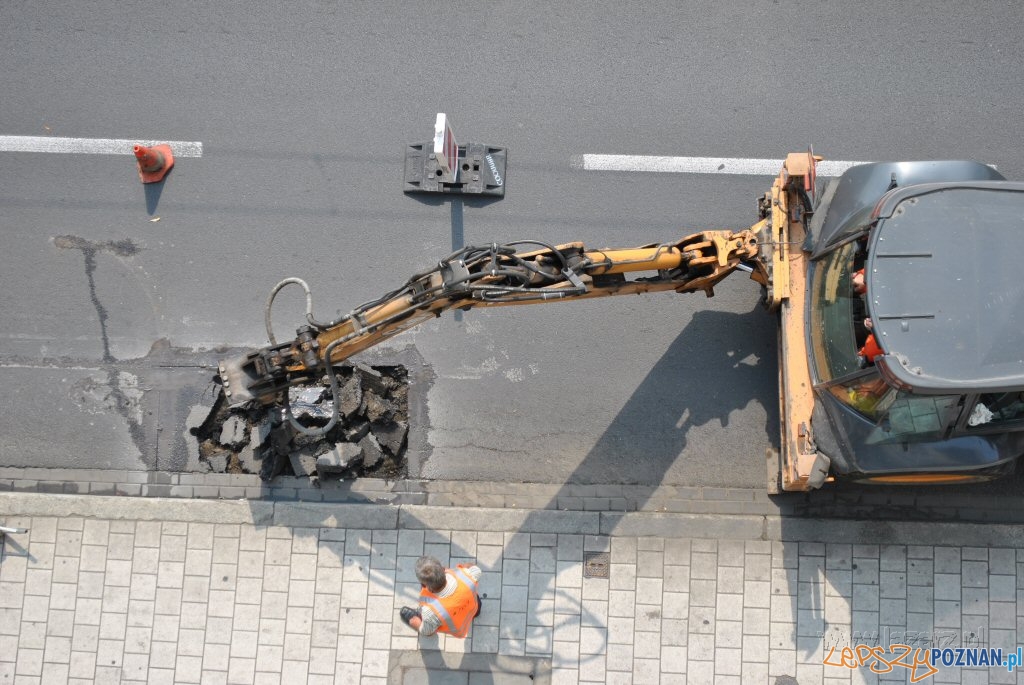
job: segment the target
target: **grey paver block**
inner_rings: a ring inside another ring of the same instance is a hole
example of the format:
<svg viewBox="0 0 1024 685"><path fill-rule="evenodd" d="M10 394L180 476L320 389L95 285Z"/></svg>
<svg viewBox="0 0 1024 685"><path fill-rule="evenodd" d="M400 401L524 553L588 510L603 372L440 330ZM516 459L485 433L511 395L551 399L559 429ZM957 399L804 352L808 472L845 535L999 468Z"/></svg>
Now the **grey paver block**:
<svg viewBox="0 0 1024 685"><path fill-rule="evenodd" d="M561 588L582 588L583 574L583 570L582 563L577 561L558 561L556 564L556 587Z"/></svg>
<svg viewBox="0 0 1024 685"><path fill-rule="evenodd" d="M714 607L717 601L717 582L713 580L691 579L690 583L689 600L691 606L695 606Z"/></svg>
<svg viewBox="0 0 1024 685"><path fill-rule="evenodd" d="M979 547L965 546L961 548L961 556L963 560L980 561L988 561L988 547Z"/></svg>
<svg viewBox="0 0 1024 685"><path fill-rule="evenodd" d="M906 600L902 599L896 599L886 598L879 601L879 621L881 625L892 626L901 626L906 624Z"/></svg>
<svg viewBox="0 0 1024 685"><path fill-rule="evenodd" d="M1016 578L1011 575L991 575L988 580L989 582L989 597L990 601L1007 602L1016 601Z"/></svg>
<svg viewBox="0 0 1024 685"><path fill-rule="evenodd" d="M852 609L855 611L864 611L877 612L879 609L879 590L878 586L866 585L854 585L852 593Z"/></svg>
<svg viewBox="0 0 1024 685"><path fill-rule="evenodd" d="M712 580L717 579L718 571L717 554L694 551L691 556L690 574L692 578L697 579Z"/></svg>
<svg viewBox="0 0 1024 685"><path fill-rule="evenodd" d="M685 618L689 613L690 600L689 593L681 592L665 592L662 596L662 607L663 615L667 618Z"/></svg>
<svg viewBox="0 0 1024 685"><path fill-rule="evenodd" d="M609 590L608 612L609 616L620 617L631 617L634 615L636 600L635 591L630 590L626 591L614 590Z"/></svg>
<svg viewBox="0 0 1024 685"><path fill-rule="evenodd" d="M993 548L988 550L989 558L990 572L994 574L1001 574L1012 575L1016 573L1015 564L1016 552L1014 549L1002 548Z"/></svg>
<svg viewBox="0 0 1024 685"><path fill-rule="evenodd" d="M715 608L712 606L697 606L691 604L689 614L687 621L687 629L689 634L700 633L715 634Z"/></svg>
<svg viewBox="0 0 1024 685"><path fill-rule="evenodd" d="M936 628L952 628L957 629L961 627L961 614L959 601L949 601L936 599L934 603L934 623Z"/></svg>
<svg viewBox="0 0 1024 685"><path fill-rule="evenodd" d="M936 600L952 600L957 601L960 599L961 581L960 574L942 573L935 573L934 596Z"/></svg>
<svg viewBox="0 0 1024 685"><path fill-rule="evenodd" d="M556 614L566 614L579 615L581 610L582 602L581 590L578 588L560 588L556 590L554 600L554 610Z"/></svg>
<svg viewBox="0 0 1024 685"><path fill-rule="evenodd" d="M504 559L502 566L502 582L504 586L519 585L528 586L530 578L530 570L529 561L518 559Z"/></svg>
<svg viewBox="0 0 1024 685"><path fill-rule="evenodd" d="M720 593L734 593L739 594L743 593L744 571L743 566L719 566L717 570L717 591Z"/></svg>
<svg viewBox="0 0 1024 685"><path fill-rule="evenodd" d="M718 557L718 564L721 566L744 566L745 541L741 540L719 540L717 553Z"/></svg>
<svg viewBox="0 0 1024 685"><path fill-rule="evenodd" d="M766 581L771 579L771 559L769 555L761 554L752 554L748 552L744 560L744 578L748 580L759 580Z"/></svg>
<svg viewBox="0 0 1024 685"><path fill-rule="evenodd" d="M988 619L990 628L1008 630L1016 628L1016 609L1015 604L1008 602L990 602L988 609Z"/></svg>
<svg viewBox="0 0 1024 685"><path fill-rule="evenodd" d="M671 565L688 566L690 562L691 546L689 540L672 538L673 539L665 539L664 560L665 565Z"/></svg>
<svg viewBox="0 0 1024 685"><path fill-rule="evenodd" d="M805 555L801 551L798 570L798 579L800 582L821 583L824 579L825 571L824 567L825 563L824 557L818 556Z"/></svg>
<svg viewBox="0 0 1024 685"><path fill-rule="evenodd" d="M663 569L663 586L665 591L686 592L689 590L690 580L690 566L684 566L666 565Z"/></svg>
<svg viewBox="0 0 1024 685"><path fill-rule="evenodd" d="M934 600L934 592L933 587L923 586L909 586L907 590L907 608L908 612L931 612Z"/></svg>
<svg viewBox="0 0 1024 685"><path fill-rule="evenodd" d="M963 587L985 588L988 584L988 572L987 553L986 555L986 561L972 561L964 560L962 563L962 569L961 580ZM986 549L981 551L987 552Z"/></svg>
<svg viewBox="0 0 1024 685"><path fill-rule="evenodd" d="M880 590L880 597L887 598L897 598L901 599L906 597L907 585L905 571L881 571L880 576L879 588Z"/></svg>
<svg viewBox="0 0 1024 685"><path fill-rule="evenodd" d="M773 540L771 546L772 568L778 568L797 569L799 560L798 545L796 542L784 542Z"/></svg>
<svg viewBox="0 0 1024 685"><path fill-rule="evenodd" d="M961 588L961 610L963 614L984 615L988 614L988 592L986 588Z"/></svg>
<svg viewBox="0 0 1024 685"><path fill-rule="evenodd" d="M825 598L824 611L824 617L827 623L831 625L848 624L851 622L851 616L850 601L848 597L827 595ZM900 626L903 622L896 624Z"/></svg>
<svg viewBox="0 0 1024 685"><path fill-rule="evenodd" d="M819 610L824 604L825 593L824 590L824 585L818 583L798 582L797 604L800 609L810 609Z"/></svg>
<svg viewBox="0 0 1024 685"><path fill-rule="evenodd" d="M663 583L660 578L636 578L636 600L638 604L662 604Z"/></svg>
<svg viewBox="0 0 1024 685"><path fill-rule="evenodd" d="M528 589L527 586L515 585L505 585L502 589L502 595L500 601L501 609L502 613L508 612L521 613L525 614L527 610Z"/></svg>
<svg viewBox="0 0 1024 685"><path fill-rule="evenodd" d="M934 584L934 562L930 559L924 559L910 558L908 560L907 581L908 585L930 586Z"/></svg>
<svg viewBox="0 0 1024 685"><path fill-rule="evenodd" d="M635 608L634 617L634 627L637 632L660 632L661 628L662 612L660 605L651 605L637 604Z"/></svg>
<svg viewBox="0 0 1024 685"><path fill-rule="evenodd" d="M955 547L936 547L934 559L935 567L935 573L952 574L959 574L961 571L961 562L960 549Z"/></svg>
<svg viewBox="0 0 1024 685"><path fill-rule="evenodd" d="M553 573L529 573L529 588L528 597L531 599L552 599L555 595L555 574ZM584 582L584 590L586 591L588 582ZM605 597L607 597L607 587L605 587Z"/></svg>

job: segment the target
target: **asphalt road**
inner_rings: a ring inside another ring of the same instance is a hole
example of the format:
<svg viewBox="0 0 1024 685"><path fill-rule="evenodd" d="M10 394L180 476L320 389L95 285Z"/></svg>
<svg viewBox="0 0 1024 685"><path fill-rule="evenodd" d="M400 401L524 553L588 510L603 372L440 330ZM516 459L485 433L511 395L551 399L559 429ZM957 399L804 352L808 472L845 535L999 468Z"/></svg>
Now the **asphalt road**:
<svg viewBox="0 0 1024 685"><path fill-rule="evenodd" d="M1024 102L1024 56L1017 3L746 3L526 3L217 3L211 6L174 0L162 3L5 3L0 9L0 135L201 141L202 157L180 159L161 187L142 187L130 156L0 152L0 387L0 465L188 470L179 434L188 408L221 350L264 345L263 302L274 282L299 275L313 287L317 315L326 319L391 289L461 244L531 238L606 248L672 240L698 229L748 226L756 220L754 198L768 188L770 177L580 171L569 160L584 153L775 158L806 147L840 160L972 158L994 164L1009 178L1024 179L1024 145L1015 126ZM449 315L396 339L366 360L412 363L420 386L412 453L413 475L445 479L658 483L760 487L765 447L778 441L774 321L757 307L757 287L736 275L714 297L658 295ZM401 193L404 145L428 140L438 111L450 113L460 140L508 146L507 197L492 203L417 200ZM280 338L302 321L301 300L286 290L274 320Z"/></svg>

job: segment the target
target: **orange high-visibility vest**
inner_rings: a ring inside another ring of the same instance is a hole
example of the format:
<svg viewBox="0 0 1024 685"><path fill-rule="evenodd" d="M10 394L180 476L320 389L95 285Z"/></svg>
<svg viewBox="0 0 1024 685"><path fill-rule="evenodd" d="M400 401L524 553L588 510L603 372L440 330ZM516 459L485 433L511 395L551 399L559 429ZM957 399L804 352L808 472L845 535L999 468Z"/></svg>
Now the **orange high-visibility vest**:
<svg viewBox="0 0 1024 685"><path fill-rule="evenodd" d="M873 334L869 334L864 345L859 351L860 355L866 358L869 362L873 362L876 357L884 355L883 351L878 344Z"/></svg>
<svg viewBox="0 0 1024 685"><path fill-rule="evenodd" d="M464 638L468 635L471 623L478 609L477 590L477 584L463 569L468 567L461 564L454 569L446 569L446 573L451 572L457 581L456 590L451 596L441 598L424 587L420 591L420 606L430 609L441 620L441 625L437 632L444 632L459 638Z"/></svg>

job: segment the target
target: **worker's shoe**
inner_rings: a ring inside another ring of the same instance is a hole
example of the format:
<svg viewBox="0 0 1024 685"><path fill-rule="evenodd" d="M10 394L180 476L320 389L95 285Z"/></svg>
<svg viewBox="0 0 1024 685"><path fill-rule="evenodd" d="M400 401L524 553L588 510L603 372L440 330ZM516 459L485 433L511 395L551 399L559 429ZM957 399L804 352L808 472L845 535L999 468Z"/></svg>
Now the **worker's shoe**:
<svg viewBox="0 0 1024 685"><path fill-rule="evenodd" d="M419 615L419 612L416 610L407 606L403 606L400 610L400 618L407 626L411 627L411 619L414 617Z"/></svg>

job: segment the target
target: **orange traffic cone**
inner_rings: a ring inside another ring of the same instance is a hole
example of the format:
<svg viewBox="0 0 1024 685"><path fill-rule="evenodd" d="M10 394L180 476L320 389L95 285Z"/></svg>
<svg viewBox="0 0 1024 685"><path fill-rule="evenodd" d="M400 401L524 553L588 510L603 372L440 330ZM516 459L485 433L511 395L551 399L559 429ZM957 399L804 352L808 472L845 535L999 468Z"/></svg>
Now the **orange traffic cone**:
<svg viewBox="0 0 1024 685"><path fill-rule="evenodd" d="M170 170L174 163L173 154L169 145L163 144L150 147L135 145L133 150L138 162L139 176L143 183L151 183L161 181Z"/></svg>

